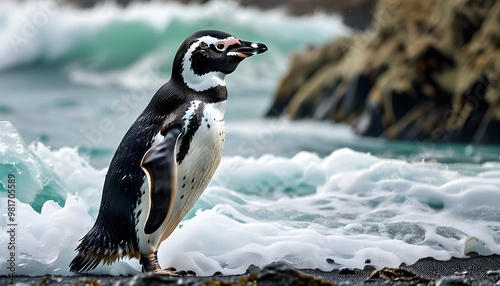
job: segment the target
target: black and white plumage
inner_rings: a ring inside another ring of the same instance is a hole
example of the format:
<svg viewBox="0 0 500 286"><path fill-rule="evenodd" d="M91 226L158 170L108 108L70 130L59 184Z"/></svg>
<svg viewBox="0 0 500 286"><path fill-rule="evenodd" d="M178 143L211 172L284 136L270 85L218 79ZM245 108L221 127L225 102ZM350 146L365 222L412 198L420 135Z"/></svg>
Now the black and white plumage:
<svg viewBox="0 0 500 286"><path fill-rule="evenodd" d="M92 229L82 238L77 249L78 253L69 266L72 272L82 272L92 270L102 262L109 264L124 257L140 259L144 271L152 271L169 274L169 270L162 270L157 263L156 253L160 243L170 235L205 190L221 159L224 143L224 116L227 94L224 77L233 72L244 58L267 51L267 47L262 44L242 41L229 34L220 31L208 30L194 33L183 42L176 54L173 65L171 79L158 90L148 105L124 136L112 160L105 180L99 214Z"/></svg>

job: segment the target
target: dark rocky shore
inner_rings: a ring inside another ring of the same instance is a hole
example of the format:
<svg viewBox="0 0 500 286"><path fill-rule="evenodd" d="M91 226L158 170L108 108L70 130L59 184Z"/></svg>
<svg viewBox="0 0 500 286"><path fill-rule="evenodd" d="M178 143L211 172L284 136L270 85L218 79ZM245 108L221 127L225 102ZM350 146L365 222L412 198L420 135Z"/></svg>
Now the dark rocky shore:
<svg viewBox="0 0 500 286"><path fill-rule="evenodd" d="M500 1L490 0L438 1L380 0L376 7L372 27L346 38L341 38L319 47L312 47L292 57L289 70L281 82L268 115L285 114L294 119L330 120L351 125L358 134L391 139L429 141L434 143L451 142L500 144Z"/></svg>
<svg viewBox="0 0 500 286"><path fill-rule="evenodd" d="M401 265L400 268L385 268L377 269L372 266L368 265L363 269L337 269L330 272L325 272L318 270L297 270L283 263L275 263L246 275L236 276L190 277L169 277L151 274L139 274L135 276L124 277L104 276L51 276L37 277L19 276L12 279L6 276L0 277L0 285L70 285L76 286L81 285L105 286L110 285L118 286L160 285L251 285L370 285L374 286L379 285L477 285L485 286L492 285L500 285L500 256L494 255L492 256L480 256L463 259L454 258L448 261L437 261L433 259L423 259L410 266Z"/></svg>

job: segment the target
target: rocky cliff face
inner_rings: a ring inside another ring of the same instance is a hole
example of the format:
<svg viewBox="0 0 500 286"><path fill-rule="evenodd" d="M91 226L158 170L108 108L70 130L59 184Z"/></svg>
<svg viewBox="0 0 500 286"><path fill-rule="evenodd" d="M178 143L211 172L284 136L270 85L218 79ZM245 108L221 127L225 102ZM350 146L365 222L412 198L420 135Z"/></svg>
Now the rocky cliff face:
<svg viewBox="0 0 500 286"><path fill-rule="evenodd" d="M344 122L351 125L358 134L392 139L415 140L427 140L438 142L500 143L500 1L491 0L423 1L401 0L380 0L377 4L372 27L351 37L338 39L321 47L311 48L292 57L289 71L284 77L276 92L274 102L268 115L285 114L295 119L307 118Z"/></svg>

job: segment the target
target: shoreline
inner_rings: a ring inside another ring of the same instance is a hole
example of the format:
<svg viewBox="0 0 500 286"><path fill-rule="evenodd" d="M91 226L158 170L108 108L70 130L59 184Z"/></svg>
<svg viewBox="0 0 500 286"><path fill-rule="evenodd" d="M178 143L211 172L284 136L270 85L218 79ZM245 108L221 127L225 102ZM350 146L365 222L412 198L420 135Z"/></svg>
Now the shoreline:
<svg viewBox="0 0 500 286"><path fill-rule="evenodd" d="M234 276L184 277L168 277L151 274L140 274L133 276L98 276L90 275L68 276L17 276L12 279L7 276L0 276L0 285L95 285L209 285L348 285L385 285L389 284L406 285L415 285L419 284L432 285L500 285L500 255L491 255L466 258L453 258L447 261L440 261L430 258L421 259L414 264L409 266L402 265L398 268L376 268L367 264L364 269L335 269L329 272L311 269L298 270L284 263L274 263L250 274Z"/></svg>

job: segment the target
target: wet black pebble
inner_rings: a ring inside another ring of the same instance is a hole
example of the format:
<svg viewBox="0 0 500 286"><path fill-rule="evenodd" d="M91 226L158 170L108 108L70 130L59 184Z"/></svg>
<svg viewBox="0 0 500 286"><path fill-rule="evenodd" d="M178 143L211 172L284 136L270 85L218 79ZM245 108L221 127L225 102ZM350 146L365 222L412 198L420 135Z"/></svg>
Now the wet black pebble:
<svg viewBox="0 0 500 286"><path fill-rule="evenodd" d="M350 275L355 274L355 270L353 269L346 268L342 268L341 270L340 268L339 274L344 275Z"/></svg>

